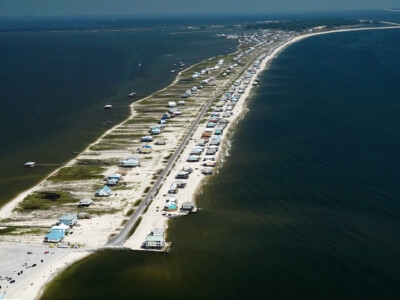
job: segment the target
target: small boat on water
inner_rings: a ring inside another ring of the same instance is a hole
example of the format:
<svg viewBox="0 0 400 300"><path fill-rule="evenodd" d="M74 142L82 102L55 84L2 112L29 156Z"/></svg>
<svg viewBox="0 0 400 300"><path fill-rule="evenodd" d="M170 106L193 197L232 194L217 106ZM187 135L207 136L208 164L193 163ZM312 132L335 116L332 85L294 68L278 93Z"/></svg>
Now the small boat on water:
<svg viewBox="0 0 400 300"><path fill-rule="evenodd" d="M177 70L171 70L171 73L173 73L177 72Z"/></svg>
<svg viewBox="0 0 400 300"><path fill-rule="evenodd" d="M26 162L24 165L25 168L32 168L36 166L36 163L34 162Z"/></svg>
<svg viewBox="0 0 400 300"><path fill-rule="evenodd" d="M108 104L104 106L104 109L112 109L112 105L110 104Z"/></svg>
<svg viewBox="0 0 400 300"><path fill-rule="evenodd" d="M136 92L133 92L131 93L127 96L132 97L136 96Z"/></svg>

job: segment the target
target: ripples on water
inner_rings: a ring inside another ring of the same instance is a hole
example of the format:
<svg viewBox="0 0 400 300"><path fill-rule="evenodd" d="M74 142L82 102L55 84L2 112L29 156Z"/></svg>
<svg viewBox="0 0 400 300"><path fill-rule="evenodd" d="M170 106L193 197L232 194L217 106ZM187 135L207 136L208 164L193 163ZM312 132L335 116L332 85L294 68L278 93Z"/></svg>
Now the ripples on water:
<svg viewBox="0 0 400 300"><path fill-rule="evenodd" d="M173 242L173 251L168 255L148 253L108 252L98 254L73 267L55 282L43 298L48 299L94 298L143 299L228 299L396 299L400 294L400 203L400 167L398 155L400 149L399 72L400 31L391 31L342 33L311 38L290 47L279 56L261 78L259 93L251 102L250 111L240 123L223 167L198 197L198 205L204 209L199 214L171 222L167 238Z"/></svg>

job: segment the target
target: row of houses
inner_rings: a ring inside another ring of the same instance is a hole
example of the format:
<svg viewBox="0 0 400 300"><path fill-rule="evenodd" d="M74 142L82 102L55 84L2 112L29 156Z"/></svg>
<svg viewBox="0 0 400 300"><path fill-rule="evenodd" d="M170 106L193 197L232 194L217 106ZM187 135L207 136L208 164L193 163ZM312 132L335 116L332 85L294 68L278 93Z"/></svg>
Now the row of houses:
<svg viewBox="0 0 400 300"><path fill-rule="evenodd" d="M67 235L72 232L72 227L76 225L77 223L77 215L68 213L62 215L56 225L51 228L49 232L45 235L44 240L45 243L58 243L62 241L64 239L65 235Z"/></svg>

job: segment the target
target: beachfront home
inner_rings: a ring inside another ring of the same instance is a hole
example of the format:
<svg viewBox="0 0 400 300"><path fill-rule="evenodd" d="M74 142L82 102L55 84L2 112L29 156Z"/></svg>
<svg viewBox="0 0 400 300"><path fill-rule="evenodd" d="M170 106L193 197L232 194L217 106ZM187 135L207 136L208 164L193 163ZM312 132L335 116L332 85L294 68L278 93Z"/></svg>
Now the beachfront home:
<svg viewBox="0 0 400 300"><path fill-rule="evenodd" d="M157 135L161 133L161 127L158 125L154 126L152 126L149 131L151 135Z"/></svg>
<svg viewBox="0 0 400 300"><path fill-rule="evenodd" d="M146 238L144 245L145 248L150 249L160 249L164 248L165 244L164 238L163 236L155 235L148 235Z"/></svg>
<svg viewBox="0 0 400 300"><path fill-rule="evenodd" d="M189 173L185 171L181 171L174 177L177 179L188 179L189 177Z"/></svg>
<svg viewBox="0 0 400 300"><path fill-rule="evenodd" d="M162 117L162 119L171 119L171 117L169 113L167 112L168 113L164 113Z"/></svg>
<svg viewBox="0 0 400 300"><path fill-rule="evenodd" d="M215 135L221 135L222 133L222 129L216 129L215 131Z"/></svg>
<svg viewBox="0 0 400 300"><path fill-rule="evenodd" d="M193 171L193 169L191 167L185 166L182 168L182 171L188 172L190 175Z"/></svg>
<svg viewBox="0 0 400 300"><path fill-rule="evenodd" d="M212 169L208 168L205 168L200 171L205 175L212 175L213 173Z"/></svg>
<svg viewBox="0 0 400 300"><path fill-rule="evenodd" d="M198 155L190 155L187 161L190 162L198 162L200 160L200 156Z"/></svg>
<svg viewBox="0 0 400 300"><path fill-rule="evenodd" d="M206 160L203 164L203 166L208 167L215 167L215 161L210 160Z"/></svg>
<svg viewBox="0 0 400 300"><path fill-rule="evenodd" d="M185 188L187 183L184 181L177 181L177 187L180 188Z"/></svg>
<svg viewBox="0 0 400 300"><path fill-rule="evenodd" d="M114 186L118 184L118 180L114 179L108 179L106 184L108 185L106 186Z"/></svg>
<svg viewBox="0 0 400 300"><path fill-rule="evenodd" d="M112 191L108 186L104 186L104 187L96 191L95 196L98 197L107 197L111 196Z"/></svg>
<svg viewBox="0 0 400 300"><path fill-rule="evenodd" d="M209 147L210 148L207 148L205 156L206 155L213 155L218 151L218 147Z"/></svg>
<svg viewBox="0 0 400 300"><path fill-rule="evenodd" d="M147 145L145 146L143 146L139 151L139 153L144 154L148 154L152 152L151 147L152 146Z"/></svg>
<svg viewBox="0 0 400 300"><path fill-rule="evenodd" d="M150 136L145 136L141 137L141 142L150 142L154 139Z"/></svg>
<svg viewBox="0 0 400 300"><path fill-rule="evenodd" d="M122 167L128 167L126 168L136 167L140 165L140 162L137 156L131 156L124 160L119 161L119 165Z"/></svg>
<svg viewBox="0 0 400 300"><path fill-rule="evenodd" d="M60 217L59 222L60 223L62 223L66 225L71 226L75 225L77 222L77 215L68 213L66 213Z"/></svg>
<svg viewBox="0 0 400 300"><path fill-rule="evenodd" d="M164 236L164 229L160 228L157 228L152 230L150 235L155 236Z"/></svg>
<svg viewBox="0 0 400 300"><path fill-rule="evenodd" d="M172 194L176 194L178 191L178 187L176 183L174 182L173 182L170 187L168 193Z"/></svg>
<svg viewBox="0 0 400 300"><path fill-rule="evenodd" d="M202 153L203 149L199 147L194 148L192 151L191 149L190 155L200 155Z"/></svg>
<svg viewBox="0 0 400 300"><path fill-rule="evenodd" d="M61 242L64 238L65 233L64 230L51 229L51 230L44 238L44 242L51 243L56 243Z"/></svg>
<svg viewBox="0 0 400 300"><path fill-rule="evenodd" d="M114 173L110 175L109 174L108 179L114 179L118 181L120 180L122 176L121 174Z"/></svg>
<svg viewBox="0 0 400 300"><path fill-rule="evenodd" d="M184 202L181 207L182 212L183 211L187 211L191 212L197 210L197 209L196 205L192 202L191 202L187 201L189 202Z"/></svg>
<svg viewBox="0 0 400 300"><path fill-rule="evenodd" d="M78 207L89 207L92 203L93 205L93 200L89 198L83 198L85 199L81 199L78 204Z"/></svg>

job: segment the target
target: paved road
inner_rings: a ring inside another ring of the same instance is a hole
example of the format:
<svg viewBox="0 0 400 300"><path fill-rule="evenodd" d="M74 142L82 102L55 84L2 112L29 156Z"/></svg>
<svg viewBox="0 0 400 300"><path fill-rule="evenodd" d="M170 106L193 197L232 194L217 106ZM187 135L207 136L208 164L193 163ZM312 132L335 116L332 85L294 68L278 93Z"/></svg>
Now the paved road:
<svg viewBox="0 0 400 300"><path fill-rule="evenodd" d="M121 231L107 242L107 246L122 246L127 238L130 230L138 218L143 212L150 203L151 199L156 195L157 191L173 165L178 157L181 153L189 139L207 111L210 106L225 88L233 83L242 73L254 60L254 59L260 55L260 53L256 54L258 55L253 54L252 58L244 65L237 75L233 77L225 84L217 90L217 92L204 106L198 116L193 123L179 146L174 153L170 158L165 168L158 178L149 192Z"/></svg>

